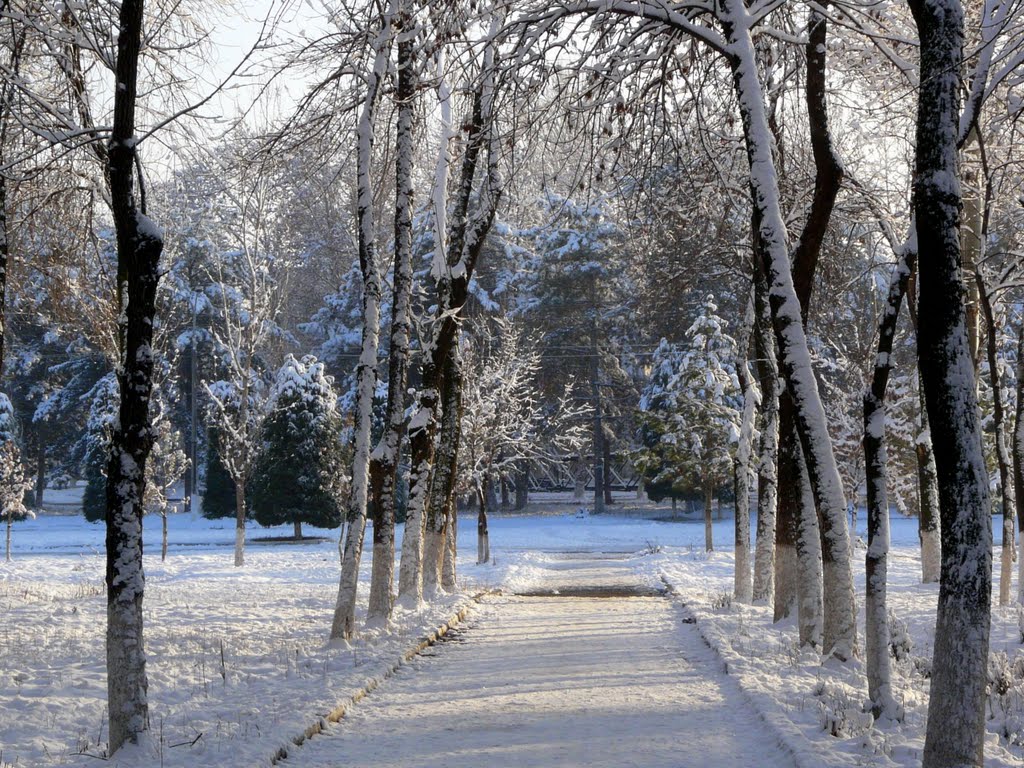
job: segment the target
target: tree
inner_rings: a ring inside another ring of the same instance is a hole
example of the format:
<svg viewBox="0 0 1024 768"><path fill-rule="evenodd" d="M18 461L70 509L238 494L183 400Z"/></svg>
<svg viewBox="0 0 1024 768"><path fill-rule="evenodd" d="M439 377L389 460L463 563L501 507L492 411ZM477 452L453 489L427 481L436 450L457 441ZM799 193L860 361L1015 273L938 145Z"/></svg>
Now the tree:
<svg viewBox="0 0 1024 768"><path fill-rule="evenodd" d="M106 460L117 415L119 396L117 378L112 372L99 380L88 394L87 399L91 401L85 435L82 440L83 471L86 483L82 499L82 511L87 521L96 523L106 519Z"/></svg>
<svg viewBox="0 0 1024 768"><path fill-rule="evenodd" d="M992 553L991 522L987 472L983 461L971 349L967 334L964 286L961 276L960 209L957 163L961 70L963 65L964 17L959 0L909 0L919 34L921 55L915 162L914 204L919 246L919 316L928 320L919 324L919 361L937 470L942 528L942 561L924 763L935 768L983 764L986 672L988 663Z"/></svg>
<svg viewBox="0 0 1024 768"><path fill-rule="evenodd" d="M265 526L293 524L297 541L302 538L301 525L305 523L323 528L340 526L342 515L340 492L342 458L340 441L341 421L337 411L332 379L325 374L323 365L310 355L298 360L289 354L278 372L270 397L268 414L262 426L262 447L253 467L250 500L256 521Z"/></svg>
<svg viewBox="0 0 1024 768"><path fill-rule="evenodd" d="M171 384L165 380L155 390L150 415L154 441L147 467L146 506L148 512L158 514L161 519L161 561L165 561L168 548L168 514L170 510L169 495L188 469L188 460L182 446L181 433L173 427L170 417L170 404L166 395L166 389Z"/></svg>
<svg viewBox="0 0 1024 768"><path fill-rule="evenodd" d="M24 474L20 452L16 440L14 411L10 401L5 394L0 393L0 514L4 517L6 524L6 534L5 561L11 561L11 547L12 525L15 520L32 514L24 505L24 496L32 485Z"/></svg>
<svg viewBox="0 0 1024 768"><path fill-rule="evenodd" d="M119 417L114 427L107 469L107 562L106 577L108 602L107 659L110 754L115 753L126 741L135 742L148 725L147 681L143 637L142 517L144 512L145 470L152 443L148 416L153 370L152 344L160 256L163 245L162 232L146 214L145 197L137 198L134 177L137 159L135 120L139 54L142 40L143 0L123 0L120 11L115 72L114 120L107 149L107 169L118 250L117 275L119 361L117 372L120 395Z"/></svg>
<svg viewBox="0 0 1024 768"><path fill-rule="evenodd" d="M467 345L464 362L467 372L462 397L461 455L460 470L461 484L474 492L478 502L478 563L490 562L487 510L488 490L492 483L509 477L524 460L539 465L560 461L585 443L589 406L576 403L571 383L554 404L548 406L542 401L537 379L542 356L535 339L530 339L513 323L499 319L493 321L493 331L479 322L472 344Z"/></svg>
<svg viewBox="0 0 1024 768"><path fill-rule="evenodd" d="M232 517L236 514L236 489L235 484L223 462L220 455L220 442L219 432L214 426L208 429L205 480L205 488L202 504L202 513L205 518L214 519Z"/></svg>

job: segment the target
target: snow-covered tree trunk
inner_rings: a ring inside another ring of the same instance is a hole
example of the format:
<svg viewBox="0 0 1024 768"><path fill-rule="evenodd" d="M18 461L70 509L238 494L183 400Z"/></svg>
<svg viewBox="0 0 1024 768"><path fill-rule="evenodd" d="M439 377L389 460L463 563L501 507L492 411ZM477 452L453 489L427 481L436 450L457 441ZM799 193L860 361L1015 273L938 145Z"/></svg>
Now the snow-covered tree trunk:
<svg viewBox="0 0 1024 768"><path fill-rule="evenodd" d="M367 89L357 126L357 221L360 267L363 286L361 351L356 370L356 388L354 414L354 455L347 530L344 540L339 540L341 565L339 588L330 635L332 641L351 637L355 630L355 607L359 568L365 534L368 496L373 394L375 390L379 329L381 282L376 260L371 168L375 110L382 82L386 74L390 50L391 20L397 11L398 0L390 0L380 31L373 43L373 63L367 79Z"/></svg>
<svg viewBox="0 0 1024 768"><path fill-rule="evenodd" d="M803 456L797 453L799 527L796 548L798 564L797 585L798 609L798 635L800 646L820 648L823 642L824 608L823 599L823 565L819 519L815 508L813 492ZM792 439L796 442L795 432Z"/></svg>
<svg viewBox="0 0 1024 768"><path fill-rule="evenodd" d="M463 379L461 357L457 343L446 360L442 386L442 413L425 531L424 552L424 587L429 594L439 587L450 589L454 584L454 572L445 574L445 564L454 569L454 561L446 557L452 528L455 524L455 487L462 416L462 395Z"/></svg>
<svg viewBox="0 0 1024 768"><path fill-rule="evenodd" d="M922 571L922 583L933 583L939 581L941 569L941 517L939 507L938 484L937 472L925 407L923 386L919 391L921 401L921 429L915 441L915 452L917 460L919 495L919 536L921 549Z"/></svg>
<svg viewBox="0 0 1024 768"><path fill-rule="evenodd" d="M244 552L246 517L246 485L247 477L239 476L234 478L235 486L235 530L234 567L242 567L244 563Z"/></svg>
<svg viewBox="0 0 1024 768"><path fill-rule="evenodd" d="M992 551L991 514L966 316L959 236L960 192L957 177L957 130L964 37L964 12L958 0L909 0L920 38L920 62L914 191L914 205L919 245L919 365L925 394L937 470L942 526L942 563L927 728L923 760L930 768L982 765L985 736L985 697L989 648Z"/></svg>
<svg viewBox="0 0 1024 768"><path fill-rule="evenodd" d="M1015 422L1012 441L1012 455L1015 491L1015 500L1018 529L1021 533L1018 539L1018 602L1024 605L1024 322L1018 331L1017 363L1016 376L1016 405Z"/></svg>
<svg viewBox="0 0 1024 768"><path fill-rule="evenodd" d="M770 133L750 33L752 18L742 0L723 0L720 15L729 51L750 166L751 195L763 247L764 268L768 278L773 319L784 377L793 399L796 422L821 525L825 609L823 639L825 653L842 660L853 658L856 652L856 616L845 498L827 427L827 422L811 363L801 317L801 308L791 272L786 229L780 206L777 173L771 153ZM817 217L812 205L811 219L818 225L827 226L828 215ZM824 58L824 46L814 54Z"/></svg>
<svg viewBox="0 0 1024 768"><path fill-rule="evenodd" d="M758 499L753 588L753 600L757 602L773 600L775 591L775 560L778 447L779 443L778 396L778 375L774 340L772 335L770 309L762 269L755 263L755 344L758 374L761 387L761 418L760 441L758 448Z"/></svg>
<svg viewBox="0 0 1024 768"><path fill-rule="evenodd" d="M389 358L388 395L384 433L374 453L382 476L381 492L374 505L373 553L368 621L385 624L391 615L394 568L396 494L399 454L405 426L406 393L411 321L410 309L412 288L412 224L414 149L413 125L417 79L414 57L416 42L411 28L414 23L410 6L401 5L396 24L398 81L395 96L398 108L396 131L396 190L392 317Z"/></svg>
<svg viewBox="0 0 1024 768"><path fill-rule="evenodd" d="M495 145L496 127L494 123L494 37L500 20L496 16L492 19L490 40L484 50L479 89L475 93L458 190L452 212L446 264L436 264L435 277L437 284L437 316L431 337L424 349L421 390L408 428L412 458L409 499L399 574L399 599L411 605L420 604L423 592L423 536L440 410L440 378L444 362L456 341L461 312L468 296L468 287L487 234L493 222L501 189L497 171L498 149ZM470 215L470 205L482 149L487 153L487 172L483 190L478 199L475 215Z"/></svg>
<svg viewBox="0 0 1024 768"><path fill-rule="evenodd" d="M737 370L744 403L734 468L735 486L735 559L734 589L735 599L742 603L750 603L753 597L750 514L750 468L758 394L749 374L746 358L746 344L738 361ZM744 338L748 339L753 331L753 312L751 307Z"/></svg>
<svg viewBox="0 0 1024 768"><path fill-rule="evenodd" d="M161 562L165 562L166 560L168 548L168 520L166 510L161 513L161 526L162 530L161 541Z"/></svg>
<svg viewBox="0 0 1024 768"><path fill-rule="evenodd" d="M704 507L705 547L707 552L711 552L714 550L713 543L713 535L712 516L714 485L712 472L706 468L704 472L703 485Z"/></svg>
<svg viewBox="0 0 1024 768"><path fill-rule="evenodd" d="M485 477L478 485L477 489L478 503L479 504L477 529L478 537L478 551L477 564L483 564L489 562L490 558L489 549L489 537L487 515L487 500L489 479Z"/></svg>
<svg viewBox="0 0 1024 768"><path fill-rule="evenodd" d="M887 602L887 560L889 549L888 459L885 435L885 396L891 368L891 356L900 310L916 259L916 243L912 237L904 247L891 279L884 313L879 324L879 338L874 370L870 387L864 394L863 417L868 529L865 599L866 623L866 660L869 694L874 717L901 717L900 709L892 693Z"/></svg>
<svg viewBox="0 0 1024 768"><path fill-rule="evenodd" d="M441 373L441 420L439 440L424 527L424 587L429 595L445 582L446 536L454 514L455 471L460 440L462 379L458 343L452 346ZM435 221L434 249L435 273L441 274L446 256L448 191L451 163L450 142L453 136L452 127L451 93L443 72L443 59L440 55L437 63L440 122L439 152L435 168L432 198Z"/></svg>
<svg viewBox="0 0 1024 768"><path fill-rule="evenodd" d="M594 514L603 514L606 510L606 502L604 489L606 467L604 462L605 444L600 377L600 352L597 341L597 311L595 306L592 329L590 356L591 360L590 381L593 432L592 437L594 492ZM706 551L712 551L710 525L710 502L706 500ZM707 497L709 479L705 477L705 493ZM596 306L596 299L592 302Z"/></svg>
<svg viewBox="0 0 1024 768"><path fill-rule="evenodd" d="M449 592L454 591L456 587L456 574L458 518L454 495L449 500L450 507L448 515L449 522L445 531L446 542L442 567L441 584L442 589Z"/></svg>
<svg viewBox="0 0 1024 768"><path fill-rule="evenodd" d="M799 463L802 458L799 444L794 435L791 398L783 389L779 394L778 421L777 475L774 556L774 590L773 621L778 622L789 617L798 606L799 557L797 551L800 527L800 478Z"/></svg>
<svg viewBox="0 0 1024 768"><path fill-rule="evenodd" d="M1006 438L1006 422L999 369L998 336L991 295L987 289L979 267L975 272L978 299L987 330L986 350L993 401L992 413L993 417L992 426L996 440L996 453L1002 497L1002 536L999 589L999 604L1004 606L1009 604L1011 598L1015 536L1015 519L1016 505L1014 484L1012 478L1012 460Z"/></svg>
<svg viewBox="0 0 1024 768"><path fill-rule="evenodd" d="M148 725L147 676L143 637L143 602L142 519L144 511L145 466L153 442L149 414L154 359L152 347L159 262L163 244L162 233L136 201L134 182L136 157L135 112L144 0L123 0L120 10L117 50L113 125L108 146L108 174L112 210L117 238L117 277L119 361L117 369L120 397L118 419L113 432L107 466L106 573L107 595L107 624L106 641L109 730L109 755L114 753L126 742L135 742Z"/></svg>

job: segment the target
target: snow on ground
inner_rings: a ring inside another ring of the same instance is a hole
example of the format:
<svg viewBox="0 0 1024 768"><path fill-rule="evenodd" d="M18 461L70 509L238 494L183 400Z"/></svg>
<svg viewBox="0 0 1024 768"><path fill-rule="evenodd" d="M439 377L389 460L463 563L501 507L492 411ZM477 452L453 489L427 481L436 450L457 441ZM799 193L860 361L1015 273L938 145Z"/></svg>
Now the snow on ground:
<svg viewBox="0 0 1024 768"><path fill-rule="evenodd" d="M661 597L500 596L486 598L454 640L437 645L427 657L416 660L329 730L296 749L282 765L297 768L332 768L343 765L401 768L416 765L474 768L489 766L608 768L677 768L684 765L785 767L793 760L775 746L775 736L754 715L734 681L727 676L692 624L683 624L681 607ZM630 562L552 555L534 587L565 592L567 587L628 586L637 581Z"/></svg>
<svg viewBox="0 0 1024 768"><path fill-rule="evenodd" d="M460 528L460 592L417 612L398 614L392 633L367 633L345 649L327 649L325 643L337 589L338 567L336 540L299 544L260 543L260 537L291 535L290 529L250 529L245 569L232 567L233 523L183 514L170 517L170 553L166 563L159 562L159 518L146 519L146 632L151 710L151 736L136 752L124 752L109 764L135 768L154 766L263 766L277 749L397 658L414 640L449 617L472 594L489 586L527 592L543 578L560 552L608 551L633 554L623 562L654 586L664 577L677 587L706 639L716 648L753 703L794 752L814 756L811 765L919 765L927 700L927 671L937 586L919 584L915 521L893 520L894 553L890 566L890 603L912 642L907 660L897 663L895 687L907 710L906 725L865 729L859 712L865 688L862 666L827 667L795 648L795 626L772 627L769 608L730 605L726 597L732 586L731 519L715 522L716 553L703 555L703 522L695 515L678 522L580 515L563 503L558 514L491 517L490 530L496 565L476 566L470 559L475 551L473 516L463 517ZM103 527L74 516L43 516L14 526L14 563L0 565L0 608L5 618L0 636L0 766L94 765L106 738L104 653ZM1021 765L1022 751L995 733L1003 724L1011 734L1024 731L1024 703L1015 691L994 699L988 766ZM994 609L993 647L1024 668L1015 609ZM862 553L858 553L858 589L863 590ZM369 559L365 557L361 580L369 581ZM331 536L332 532L309 530L305 534Z"/></svg>

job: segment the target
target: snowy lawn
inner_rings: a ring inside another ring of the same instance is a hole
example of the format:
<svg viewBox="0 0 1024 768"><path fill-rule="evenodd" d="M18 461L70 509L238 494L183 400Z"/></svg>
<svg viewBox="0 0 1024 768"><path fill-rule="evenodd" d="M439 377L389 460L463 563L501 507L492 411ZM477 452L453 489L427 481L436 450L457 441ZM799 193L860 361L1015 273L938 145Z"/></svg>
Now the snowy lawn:
<svg viewBox="0 0 1024 768"><path fill-rule="evenodd" d="M703 556L703 522L695 515L677 523L633 518L563 514L491 517L490 531L496 565L475 566L475 517L466 514L460 521L460 591L417 612L398 614L391 633L366 633L344 650L325 648L339 574L336 541L301 544L260 544L260 537L290 535L290 529L251 529L244 569L232 567L233 524L181 514L170 518L170 552L166 564L159 561L160 519L146 519L146 622L151 723L150 739L134 752L123 752L112 766L264 766L276 749L383 670L417 638L448 618L472 593L491 586L526 591L541 577L554 551L595 550L636 553L628 562L653 585L667 577L701 621L699 626L762 713L795 752L814 756L807 764L919 765L927 698L927 670L937 587L919 585L915 521L894 520L895 553L890 566L890 604L912 639L908 657L896 665L895 687L907 710L906 724L865 730L859 711L866 687L862 666L826 667L795 649L795 626L772 627L769 608L727 605L732 583L732 519L715 522L716 554ZM103 528L76 517L44 517L15 526L15 562L0 565L0 609L6 617L0 635L0 766L98 765L94 758L106 740L104 651ZM1024 727L1021 695L1013 691L994 700L989 766L1019 765L1022 752L999 738L1001 724L1019 735ZM1006 650L1011 665L1021 650L1015 610L996 610L992 648ZM364 557L360 609L364 611L370 559ZM863 590L863 559L854 567ZM332 533L308 529L306 535Z"/></svg>

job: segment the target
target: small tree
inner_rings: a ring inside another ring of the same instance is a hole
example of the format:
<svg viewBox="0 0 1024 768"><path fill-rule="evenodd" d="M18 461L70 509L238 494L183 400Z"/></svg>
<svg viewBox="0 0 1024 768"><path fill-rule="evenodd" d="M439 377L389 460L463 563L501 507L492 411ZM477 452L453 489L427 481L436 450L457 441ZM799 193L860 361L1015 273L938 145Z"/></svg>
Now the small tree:
<svg viewBox="0 0 1024 768"><path fill-rule="evenodd" d="M571 381L553 406L543 405L537 377L541 362L539 346L533 339L525 338L517 327L505 321L496 321L494 333L481 329L478 333L478 349L468 348L464 367L467 373L463 391L462 448L459 454L463 484L471 487L478 500L478 563L490 561L487 516L487 499L492 481L510 478L526 460L535 465L555 462L578 451L586 441L589 406L577 404Z"/></svg>
<svg viewBox="0 0 1024 768"><path fill-rule="evenodd" d="M340 502L342 448L340 440L341 420L336 409L337 398L333 388L333 379L325 374L323 364L310 355L297 360L289 354L277 375L262 433L262 446L253 468L250 500L257 522L265 526L293 523L296 539L301 539L302 522L328 529L340 525L342 518Z"/></svg>
<svg viewBox="0 0 1024 768"><path fill-rule="evenodd" d="M31 482L26 477L23 470L20 451L16 441L15 419L13 407L6 394L0 393L0 511L6 520L6 542L5 553L7 562L11 560L11 547L12 525L14 521L32 513L24 506L24 496L31 486Z"/></svg>
<svg viewBox="0 0 1024 768"><path fill-rule="evenodd" d="M147 476L145 503L147 512L159 514L161 518L162 528L161 561L166 560L168 545L168 530L169 494L172 488L180 481L188 467L188 462L179 430L175 429L169 417L167 401L162 397L162 391L158 389L154 392L151 410L151 429L154 440L146 470Z"/></svg>

